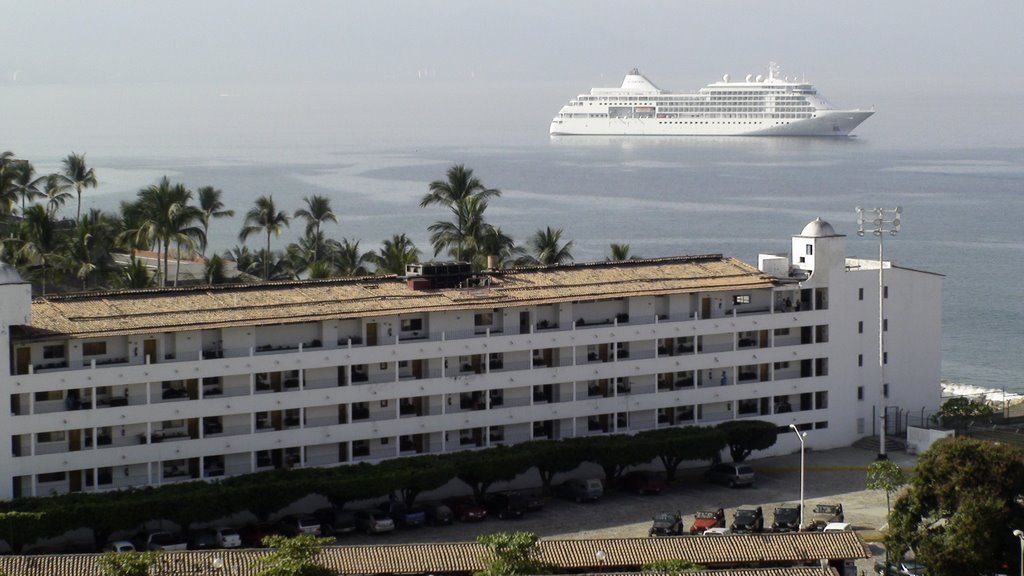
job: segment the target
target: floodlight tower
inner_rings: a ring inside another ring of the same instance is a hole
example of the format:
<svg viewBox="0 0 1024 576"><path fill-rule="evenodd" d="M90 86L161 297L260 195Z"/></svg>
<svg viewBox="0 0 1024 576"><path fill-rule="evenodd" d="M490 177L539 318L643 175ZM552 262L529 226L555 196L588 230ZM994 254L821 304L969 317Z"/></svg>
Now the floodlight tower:
<svg viewBox="0 0 1024 576"><path fill-rule="evenodd" d="M866 210L860 207L856 208L858 216L858 236L864 237L867 224L871 233L878 238L879 246L879 287L878 291L879 305L878 361L879 365L879 407L881 428L880 433L880 445L877 460L887 460L886 449L886 424L887 426L885 399L885 358L884 335L885 331L884 302L885 297L884 272L884 238L886 233L895 236L900 232L902 208L898 206L893 209L875 208ZM865 213L875 216L869 219L865 218Z"/></svg>

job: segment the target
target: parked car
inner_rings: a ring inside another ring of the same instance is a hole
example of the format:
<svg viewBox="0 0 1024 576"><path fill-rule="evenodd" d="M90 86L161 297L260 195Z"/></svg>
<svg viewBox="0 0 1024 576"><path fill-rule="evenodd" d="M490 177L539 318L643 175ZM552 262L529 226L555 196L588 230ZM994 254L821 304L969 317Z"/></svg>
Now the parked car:
<svg viewBox="0 0 1024 576"><path fill-rule="evenodd" d="M652 525L648 532L648 537L665 536L679 536L684 534L684 525L681 513L668 511L662 511L655 515L652 520Z"/></svg>
<svg viewBox="0 0 1024 576"><path fill-rule="evenodd" d="M487 512L485 508L474 500L471 496L464 496L445 499L444 503L453 511L455 518L461 521L476 521L483 520L487 517Z"/></svg>
<svg viewBox="0 0 1024 576"><path fill-rule="evenodd" d="M151 551L182 551L187 550L188 546L187 540L175 534L165 531L156 531L142 535L140 539L144 545L142 548ZM141 547L136 546L137 549Z"/></svg>
<svg viewBox="0 0 1024 576"><path fill-rule="evenodd" d="M395 524L391 516L384 512L377 510L360 510L355 512L356 528L368 534L377 534L390 532L395 529Z"/></svg>
<svg viewBox="0 0 1024 576"><path fill-rule="evenodd" d="M136 548L133 543L129 541L120 540L118 541L112 541L106 544L103 548L102 552L114 552L118 553L129 552L135 552Z"/></svg>
<svg viewBox="0 0 1024 576"><path fill-rule="evenodd" d="M390 515L396 526L403 527L415 527L420 526L426 523L426 514L424 510L420 508L407 508L404 503L399 501L386 501L378 504L378 510Z"/></svg>
<svg viewBox="0 0 1024 576"><path fill-rule="evenodd" d="M823 530L827 524L835 522L845 522L844 514L842 504L838 503L832 504L818 504L813 508L811 518L804 530Z"/></svg>
<svg viewBox="0 0 1024 576"><path fill-rule="evenodd" d="M530 492L507 491L506 494L515 494L519 495L523 498L527 511L531 512L535 511L539 511L543 509L545 505L545 501L539 494Z"/></svg>
<svg viewBox="0 0 1024 576"><path fill-rule="evenodd" d="M690 529L690 535L696 535L703 534L707 529L718 527L722 528L726 527L725 511L721 508L713 510L704 510L696 512L694 522Z"/></svg>
<svg viewBox="0 0 1024 576"><path fill-rule="evenodd" d="M728 463L720 463L713 466L705 472L705 480L711 482L729 486L729 487L750 486L754 484L755 477L753 469L749 466L744 464Z"/></svg>
<svg viewBox="0 0 1024 576"><path fill-rule="evenodd" d="M189 550L204 550L215 549L219 547L215 532L211 529L194 529L187 532L187 546Z"/></svg>
<svg viewBox="0 0 1024 576"><path fill-rule="evenodd" d="M726 527L713 527L704 531L703 535L707 536L711 536L730 535L734 533L730 528Z"/></svg>
<svg viewBox="0 0 1024 576"><path fill-rule="evenodd" d="M217 527L214 531L216 541L218 546L222 548L236 548L240 547L242 543L240 533L233 528L227 527Z"/></svg>
<svg viewBox="0 0 1024 576"><path fill-rule="evenodd" d="M578 502L589 501L598 501L603 495L603 486L600 480L596 479L568 479L557 487L555 493L560 497Z"/></svg>
<svg viewBox="0 0 1024 576"><path fill-rule="evenodd" d="M321 535L321 526L319 520L315 517L311 515L290 515L284 517L275 525L278 532L283 535L293 537L303 534Z"/></svg>
<svg viewBox="0 0 1024 576"><path fill-rule="evenodd" d="M655 472L643 470L635 470L627 473L620 478L618 484L621 489L639 494L660 494L665 488L667 484L664 478Z"/></svg>
<svg viewBox="0 0 1024 576"><path fill-rule="evenodd" d="M926 570L924 566L916 562L907 560L901 560L901 561L889 563L889 570L886 572L886 565L882 562L876 561L874 567L877 574L881 576L925 576Z"/></svg>
<svg viewBox="0 0 1024 576"><path fill-rule="evenodd" d="M352 511L334 508L324 508L315 511L313 515L319 520L321 527L321 533L325 535L336 535L347 534L355 531L356 527L355 517Z"/></svg>
<svg viewBox="0 0 1024 576"><path fill-rule="evenodd" d="M752 532L757 533L763 531L764 524L762 509L760 506L741 506L734 512L732 524L730 526L731 531L737 533L748 533Z"/></svg>
<svg viewBox="0 0 1024 576"><path fill-rule="evenodd" d="M794 532L799 531L801 510L799 504L795 505L787 505L774 508L773 521L771 528L772 532Z"/></svg>
<svg viewBox="0 0 1024 576"><path fill-rule="evenodd" d="M823 532L834 532L851 531L854 529L850 523L842 522L833 522L828 524L824 527Z"/></svg>
<svg viewBox="0 0 1024 576"><path fill-rule="evenodd" d="M427 524L434 526L452 524L455 519L455 515L451 508L446 504L439 502L428 502L421 505L426 515Z"/></svg>
<svg viewBox="0 0 1024 576"><path fill-rule="evenodd" d="M487 494L484 500L484 506L489 516L496 516L500 519L521 518L525 513L527 509L526 504L526 500L522 495L515 493L495 493L491 494Z"/></svg>
<svg viewBox="0 0 1024 576"><path fill-rule="evenodd" d="M266 536L275 534L273 527L267 523L257 523L244 526L239 532L242 543L246 548L264 547L263 540Z"/></svg>

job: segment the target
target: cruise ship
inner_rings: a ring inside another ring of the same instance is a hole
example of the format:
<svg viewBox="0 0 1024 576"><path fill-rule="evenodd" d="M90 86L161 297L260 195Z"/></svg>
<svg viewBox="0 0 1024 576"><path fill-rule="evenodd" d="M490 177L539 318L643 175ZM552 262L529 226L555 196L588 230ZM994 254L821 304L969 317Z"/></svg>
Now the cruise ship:
<svg viewBox="0 0 1024 576"><path fill-rule="evenodd" d="M732 81L728 75L694 93L679 93L661 90L635 68L627 73L620 88L593 88L589 94L581 94L562 107L550 124L550 135L626 135L743 136L846 136L872 114L873 110L839 110L823 98L810 83L780 77L778 64L770 63L767 77L748 75L741 81Z"/></svg>

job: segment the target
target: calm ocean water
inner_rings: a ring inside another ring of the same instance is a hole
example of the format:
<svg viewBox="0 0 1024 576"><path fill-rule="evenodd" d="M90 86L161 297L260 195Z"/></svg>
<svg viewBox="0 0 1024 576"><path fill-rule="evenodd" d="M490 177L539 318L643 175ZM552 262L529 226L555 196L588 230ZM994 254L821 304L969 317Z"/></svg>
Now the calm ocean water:
<svg viewBox="0 0 1024 576"><path fill-rule="evenodd" d="M242 215L259 195L272 194L282 210L295 211L305 196L320 194L330 197L341 222L325 231L334 238L360 239L363 249L373 249L393 233L407 232L429 256L426 226L447 216L442 210L417 207L429 181L441 178L452 163L466 163L488 185L504 192L488 209L489 220L520 240L545 225L564 229L578 261L604 259L610 242L630 243L632 252L646 257L720 252L754 263L759 252L788 252L790 236L819 215L847 237L848 252L856 256L877 257L877 242L856 236L855 206L904 207L903 233L886 242L886 256L901 265L944 274L943 378L949 381L1024 393L1024 305L1019 291L1024 283L1024 151L1018 130L965 123L963 138L950 138L950 125L927 125L928 117L879 112L848 139L676 138L548 138L547 123L562 101L582 87L557 87L519 96L525 107L502 117L472 115L484 108L478 103L456 111L439 104L375 124L362 115L350 116L352 95L340 93L308 97L311 114L285 106L295 94L270 95L275 116L267 118L268 103L235 102L229 93L208 101L190 89L174 98L143 88L129 98L120 91L95 87L95 110L81 110L81 94L63 99L49 92L6 94L5 107L43 103L63 112L41 131L39 117L17 117L9 127L12 138L0 144L34 161L41 172L56 169L58 159L72 150L86 152L101 181L100 189L87 192L85 204L111 209L163 175L193 187L212 185L222 189L227 204ZM241 217L214 229L210 244L220 252L236 245ZM297 224L274 244L280 249L302 231ZM879 109L906 104L874 100Z"/></svg>

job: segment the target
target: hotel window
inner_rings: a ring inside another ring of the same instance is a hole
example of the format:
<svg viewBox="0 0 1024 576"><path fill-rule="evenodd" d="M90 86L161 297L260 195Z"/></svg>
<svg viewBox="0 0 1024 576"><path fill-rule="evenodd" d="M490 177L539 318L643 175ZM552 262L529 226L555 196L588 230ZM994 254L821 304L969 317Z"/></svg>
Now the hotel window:
<svg viewBox="0 0 1024 576"><path fill-rule="evenodd" d="M883 388L883 394L885 398L889 398L889 385L884 383Z"/></svg>
<svg viewBox="0 0 1024 576"><path fill-rule="evenodd" d="M735 305L750 304L751 300L750 295L743 294L745 295L733 295L733 304Z"/></svg>
<svg viewBox="0 0 1024 576"><path fill-rule="evenodd" d="M401 331L405 332L410 331L418 331L422 329L423 320L420 318L415 318L411 319L405 319L401 320Z"/></svg>
<svg viewBox="0 0 1024 576"><path fill-rule="evenodd" d="M83 356L89 356L102 355L106 354L106 341L97 341L95 342L87 342L83 343Z"/></svg>
<svg viewBox="0 0 1024 576"><path fill-rule="evenodd" d="M858 332L859 334L863 334L864 325L863 321L859 321L858 324Z"/></svg>
<svg viewBox="0 0 1024 576"><path fill-rule="evenodd" d="M862 401L864 400L864 387L862 386L858 386L857 389L857 400Z"/></svg>
<svg viewBox="0 0 1024 576"><path fill-rule="evenodd" d="M805 254L809 256L814 254L813 253L813 245L808 243L805 247Z"/></svg>
<svg viewBox="0 0 1024 576"><path fill-rule="evenodd" d="M62 400L64 396L62 391L46 391L42 392L35 392L35 401L40 402L54 400Z"/></svg>
<svg viewBox="0 0 1024 576"><path fill-rule="evenodd" d="M883 331L887 331L888 329L888 319L883 319Z"/></svg>
<svg viewBox="0 0 1024 576"><path fill-rule="evenodd" d="M858 357L858 367L863 367L863 354L859 354Z"/></svg>
<svg viewBox="0 0 1024 576"><path fill-rule="evenodd" d="M37 434L37 442L40 443L59 442L63 442L66 438L64 431L55 431L53 432L42 432Z"/></svg>
<svg viewBox="0 0 1024 576"><path fill-rule="evenodd" d="M38 474L37 478L39 483L47 483L62 482L66 480L66 472L57 472L53 473Z"/></svg>
<svg viewBox="0 0 1024 576"><path fill-rule="evenodd" d="M889 294L889 288L888 286L884 286L883 292L883 296L884 298L888 298Z"/></svg>
<svg viewBox="0 0 1024 576"><path fill-rule="evenodd" d="M858 291L858 300L863 301L864 299L864 288L859 288Z"/></svg>
<svg viewBox="0 0 1024 576"><path fill-rule="evenodd" d="M43 359L65 358L65 349L64 345L47 345L43 347Z"/></svg>
<svg viewBox="0 0 1024 576"><path fill-rule="evenodd" d="M484 313L479 313L474 315L474 325L479 327L482 326L491 326L493 323L493 313L489 312Z"/></svg>
<svg viewBox="0 0 1024 576"><path fill-rule="evenodd" d="M883 364L887 364L888 362L888 352L884 352L883 355Z"/></svg>

